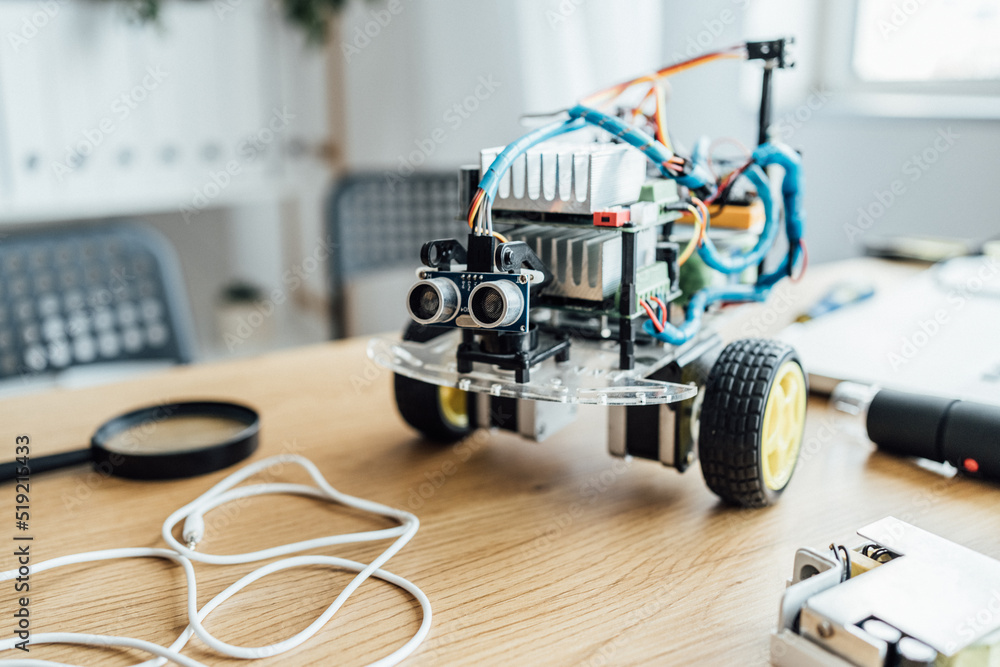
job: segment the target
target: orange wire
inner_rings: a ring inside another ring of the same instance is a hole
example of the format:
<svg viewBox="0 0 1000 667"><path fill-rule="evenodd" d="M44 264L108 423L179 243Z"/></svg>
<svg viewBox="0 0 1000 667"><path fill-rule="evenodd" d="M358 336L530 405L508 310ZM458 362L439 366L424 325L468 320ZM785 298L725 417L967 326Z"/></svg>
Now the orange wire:
<svg viewBox="0 0 1000 667"><path fill-rule="evenodd" d="M666 125L665 114L665 99L662 93L662 89L658 84L658 82L654 82L644 96L632 111L632 117L633 121L641 115L645 115L642 109L645 104L649 99L653 98L655 102L654 114L650 119L656 129L656 138L662 143L669 148L664 129Z"/></svg>
<svg viewBox="0 0 1000 667"><path fill-rule="evenodd" d="M693 231L692 237L687 243L678 258L678 266L683 266L690 258L693 254L696 248L701 244L703 231L705 223L701 209L697 208L691 204L686 204L687 208L691 213L693 217L695 227Z"/></svg>
<svg viewBox="0 0 1000 667"><path fill-rule="evenodd" d="M742 49L742 45L728 49L706 54L672 65L663 68L651 74L644 75L597 92L582 99L581 103L588 106L600 106L613 99L630 87L645 82L652 82L714 60L725 58L742 58L744 54L736 49Z"/></svg>
<svg viewBox="0 0 1000 667"><path fill-rule="evenodd" d="M651 87L633 110L632 113L632 118L634 119L642 114L642 106L654 95L654 91L652 87Z"/></svg>
<svg viewBox="0 0 1000 667"><path fill-rule="evenodd" d="M484 200L485 191L480 189L474 197L470 205L468 220L469 225L471 229L474 229L475 217ZM507 243L508 239L500 233L492 230L491 235L502 243Z"/></svg>
<svg viewBox="0 0 1000 667"><path fill-rule="evenodd" d="M480 189L474 197L470 205L468 217L468 223L471 229L474 227L474 220L482 201L482 199L485 194L484 190Z"/></svg>
<svg viewBox="0 0 1000 667"><path fill-rule="evenodd" d="M693 197L691 199L702 212L703 216L703 223L701 227L701 232L698 245L701 246L706 236L710 221L710 214L707 205L700 199Z"/></svg>
<svg viewBox="0 0 1000 667"><path fill-rule="evenodd" d="M656 122L655 123L659 139L662 144L672 151L673 150L666 132L666 98L664 93L662 87L654 83L652 90L655 90L655 98L656 102L655 113Z"/></svg>

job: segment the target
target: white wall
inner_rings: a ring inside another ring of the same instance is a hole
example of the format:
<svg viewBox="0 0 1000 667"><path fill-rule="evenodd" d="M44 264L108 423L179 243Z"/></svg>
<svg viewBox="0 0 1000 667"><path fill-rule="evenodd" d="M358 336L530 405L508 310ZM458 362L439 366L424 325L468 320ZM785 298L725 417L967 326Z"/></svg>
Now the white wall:
<svg viewBox="0 0 1000 667"><path fill-rule="evenodd" d="M343 54L346 109L346 158L352 168L395 168L420 161L420 145L440 129L433 150L425 150L428 166L449 168L477 160L479 148L506 143L525 131L517 120L523 112L543 112L569 105L580 92L644 71L662 61L656 40L660 23L657 1L565 3L574 10L561 12L557 2L493 2L449 0L421 3L410 0L394 2L353 2L342 21L341 37L349 53ZM372 25L375 15L393 5L402 9L365 44L360 31ZM609 34L623 35L631 31L626 49L620 40L593 40L601 26L617 28ZM630 5L657 20L638 24L620 9ZM497 84L492 91L482 85L483 79ZM566 57L567 53L582 54L585 61Z"/></svg>

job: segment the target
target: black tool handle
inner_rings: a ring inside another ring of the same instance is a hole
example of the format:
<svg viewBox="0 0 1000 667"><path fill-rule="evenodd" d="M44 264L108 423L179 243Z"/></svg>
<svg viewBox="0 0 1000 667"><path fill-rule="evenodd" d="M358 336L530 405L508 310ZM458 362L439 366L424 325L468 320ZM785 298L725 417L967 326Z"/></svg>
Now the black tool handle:
<svg viewBox="0 0 1000 667"><path fill-rule="evenodd" d="M92 450L88 448L84 449L37 457L29 457L28 462L28 468L32 474L68 467L80 465L92 462L93 458ZM0 464L0 482L9 481L18 477L18 469L24 466L14 461Z"/></svg>
<svg viewBox="0 0 1000 667"><path fill-rule="evenodd" d="M869 438L883 450L900 455L919 457L950 464L969 474L1000 480L1000 406L926 396L891 390L881 390L875 395L868 409L867 426Z"/></svg>

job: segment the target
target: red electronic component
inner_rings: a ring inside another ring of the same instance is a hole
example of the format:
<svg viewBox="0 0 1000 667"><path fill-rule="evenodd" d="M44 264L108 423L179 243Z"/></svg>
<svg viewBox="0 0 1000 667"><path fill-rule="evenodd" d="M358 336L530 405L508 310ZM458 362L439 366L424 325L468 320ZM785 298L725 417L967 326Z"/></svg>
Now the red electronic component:
<svg viewBox="0 0 1000 667"><path fill-rule="evenodd" d="M630 221L630 211L627 209L614 209L612 210L600 211L593 213L593 224L596 226L613 227L622 227Z"/></svg>
<svg viewBox="0 0 1000 667"><path fill-rule="evenodd" d="M977 460L970 458L964 459L963 465L965 470L971 473L975 473L979 471L979 464Z"/></svg>

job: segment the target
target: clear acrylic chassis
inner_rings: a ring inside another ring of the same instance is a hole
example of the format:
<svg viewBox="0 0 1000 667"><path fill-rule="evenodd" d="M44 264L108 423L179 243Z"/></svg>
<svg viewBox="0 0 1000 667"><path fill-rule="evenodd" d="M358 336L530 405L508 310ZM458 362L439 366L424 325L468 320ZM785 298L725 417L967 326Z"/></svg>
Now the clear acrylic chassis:
<svg viewBox="0 0 1000 667"><path fill-rule="evenodd" d="M516 383L513 372L501 370L486 364L476 363L471 373L459 373L457 369L457 352L461 339L461 330L455 329L426 342L401 341L397 338L373 338L368 345L368 356L376 363L399 374L436 385L455 387L462 390L506 397L567 403L605 405L650 405L676 402L694 397L698 392L698 386L652 380L645 377L670 362L682 348L665 349L659 346L637 349L635 370L619 370L619 346L616 340L597 341L573 338L569 361L560 363L551 358L531 368L530 382Z"/></svg>

